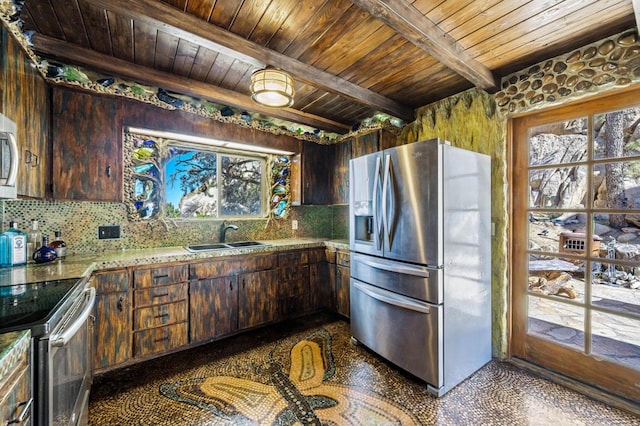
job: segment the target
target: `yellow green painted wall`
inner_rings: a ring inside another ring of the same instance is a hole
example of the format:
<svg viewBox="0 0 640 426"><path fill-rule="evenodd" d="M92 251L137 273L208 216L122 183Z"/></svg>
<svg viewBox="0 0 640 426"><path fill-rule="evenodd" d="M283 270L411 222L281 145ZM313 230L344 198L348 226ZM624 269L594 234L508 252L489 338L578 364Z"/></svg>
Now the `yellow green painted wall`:
<svg viewBox="0 0 640 426"><path fill-rule="evenodd" d="M415 121L404 128L398 139L399 144L406 144L425 139L438 138L447 140L454 146L482 153L490 156L492 165L492 221L495 225L495 234L492 239L492 305L493 327L493 356L505 359L507 352L507 325L509 286L507 278L508 265L507 256L507 231L508 219L507 196L507 120L497 112L494 98L480 89L472 89L459 94L420 108Z"/></svg>

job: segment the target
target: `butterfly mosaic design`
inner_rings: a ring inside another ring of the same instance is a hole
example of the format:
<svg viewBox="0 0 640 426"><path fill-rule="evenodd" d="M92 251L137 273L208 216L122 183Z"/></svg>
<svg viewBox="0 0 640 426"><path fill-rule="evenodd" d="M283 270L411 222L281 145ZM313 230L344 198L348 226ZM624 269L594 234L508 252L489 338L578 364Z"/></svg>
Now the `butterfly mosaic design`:
<svg viewBox="0 0 640 426"><path fill-rule="evenodd" d="M176 401L191 404L210 411L223 421L246 424L275 425L340 425L348 424L387 425L419 425L417 419L402 407L379 395L357 387L327 382L336 373L331 350L331 336L326 330L322 329L295 344L290 352L291 366L287 375L282 364L270 356L270 360L257 368L258 375L266 379L262 382L230 376L215 376L161 384L159 393Z"/></svg>

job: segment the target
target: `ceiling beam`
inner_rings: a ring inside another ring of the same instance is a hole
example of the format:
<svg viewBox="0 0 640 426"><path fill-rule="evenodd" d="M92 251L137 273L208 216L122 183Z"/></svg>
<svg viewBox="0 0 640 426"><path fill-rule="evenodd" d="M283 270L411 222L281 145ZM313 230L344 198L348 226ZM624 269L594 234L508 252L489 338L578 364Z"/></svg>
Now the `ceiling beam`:
<svg viewBox="0 0 640 426"><path fill-rule="evenodd" d="M295 78L307 84L347 98L358 103L366 105L374 109L408 121L414 120L414 109L370 90L275 51L262 46L167 4L156 0L86 0L86 2L110 11L130 17L135 21L145 22L159 30L240 60L260 68L267 64L291 73Z"/></svg>
<svg viewBox="0 0 640 426"><path fill-rule="evenodd" d="M640 0L632 0L636 24L636 28L639 32L640 30Z"/></svg>
<svg viewBox="0 0 640 426"><path fill-rule="evenodd" d="M494 90L499 87L499 83L491 71L482 64L474 60L456 40L441 29L432 21L406 0L350 0L355 4L383 22L416 46L435 58L446 66L466 79L477 87L488 90Z"/></svg>
<svg viewBox="0 0 640 426"><path fill-rule="evenodd" d="M269 108L253 102L249 96L223 88L132 63L106 55L51 37L36 33L32 39L35 51L48 56L86 67L93 70L100 71L148 85L160 87L167 90L204 99L218 103L264 114L273 117L308 125L323 130L344 134L350 129L348 125L291 108Z"/></svg>

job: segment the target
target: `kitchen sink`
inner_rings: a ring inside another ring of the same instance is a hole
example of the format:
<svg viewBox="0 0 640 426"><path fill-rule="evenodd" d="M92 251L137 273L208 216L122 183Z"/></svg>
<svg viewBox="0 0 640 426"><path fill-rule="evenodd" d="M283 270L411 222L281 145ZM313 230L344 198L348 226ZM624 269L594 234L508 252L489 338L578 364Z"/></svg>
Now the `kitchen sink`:
<svg viewBox="0 0 640 426"><path fill-rule="evenodd" d="M227 249L231 248L226 244L218 243L211 243L207 244L199 244L186 246L187 251L196 252L207 251L214 250Z"/></svg>
<svg viewBox="0 0 640 426"><path fill-rule="evenodd" d="M244 241L240 242L235 242L227 243L227 245L232 247L235 248L241 247L260 246L264 246L269 245L264 243L256 241Z"/></svg>
<svg viewBox="0 0 640 426"><path fill-rule="evenodd" d="M219 243L211 243L191 245L185 247L188 251L193 252L198 252L218 250L238 248L260 246L267 246L268 244L256 241L240 241L242 242Z"/></svg>

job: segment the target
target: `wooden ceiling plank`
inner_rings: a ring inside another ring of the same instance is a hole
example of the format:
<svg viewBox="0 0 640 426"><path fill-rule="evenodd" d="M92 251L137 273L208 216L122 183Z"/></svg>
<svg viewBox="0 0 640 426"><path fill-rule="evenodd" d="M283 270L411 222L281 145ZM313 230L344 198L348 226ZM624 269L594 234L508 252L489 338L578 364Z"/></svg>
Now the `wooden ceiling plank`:
<svg viewBox="0 0 640 426"><path fill-rule="evenodd" d="M187 77L190 75L199 47L195 44L188 42L184 40L180 40L176 51L176 55L173 64L173 72L179 75Z"/></svg>
<svg viewBox="0 0 640 426"><path fill-rule="evenodd" d="M336 51L340 49L344 50L345 46L348 42L347 34L353 33L354 29L363 27L368 18L372 22L376 19L357 7L352 5L339 19L332 19L330 24L327 28L327 31L323 34L322 38L312 44L303 42L307 47L301 55L297 56L297 59L305 63L314 65L318 58L327 50Z"/></svg>
<svg viewBox="0 0 640 426"><path fill-rule="evenodd" d="M242 37L248 39L253 32L257 24L265 14L266 10L271 2L271 0L245 0L241 6L236 16L236 18L229 29L233 33Z"/></svg>
<svg viewBox="0 0 640 426"><path fill-rule="evenodd" d="M134 62L133 29L133 21L127 17L107 11L107 14L111 37L111 42L114 56L120 59L123 59L130 62Z"/></svg>
<svg viewBox="0 0 640 426"><path fill-rule="evenodd" d="M155 55L154 60L154 67L162 71L169 72L172 70L175 57L180 39L175 35L162 31L157 31Z"/></svg>
<svg viewBox="0 0 640 426"><path fill-rule="evenodd" d="M218 54L210 71L205 81L210 84L219 85L221 84L230 68L236 59L232 57L220 53Z"/></svg>
<svg viewBox="0 0 640 426"><path fill-rule="evenodd" d="M441 27L462 44L462 39L477 31L487 27L491 29L491 35L500 32L509 26L513 25L512 19L514 11L521 9L523 15L534 15L547 8L549 4L557 3L565 0L547 0L532 2L529 0L510 0L508 1L501 1L472 18L468 20L462 25L457 25L449 30L445 29L452 25L444 21Z"/></svg>
<svg viewBox="0 0 640 426"><path fill-rule="evenodd" d="M161 0L179 9L184 11L187 6L187 3L193 3L193 1L185 0Z"/></svg>
<svg viewBox="0 0 640 426"><path fill-rule="evenodd" d="M149 46L156 46L158 32L153 27L141 22L134 22L134 62L139 65L150 67L153 67L155 63L155 48L153 49L149 48Z"/></svg>
<svg viewBox="0 0 640 426"><path fill-rule="evenodd" d="M241 93L250 94L249 84L252 71L253 73L253 68L248 64L237 60L232 63L221 84L221 86L231 90L235 90Z"/></svg>
<svg viewBox="0 0 640 426"><path fill-rule="evenodd" d="M244 0L225 0L223 1L217 1L209 19L210 22L220 27L228 30L234 21L237 14Z"/></svg>
<svg viewBox="0 0 640 426"><path fill-rule="evenodd" d="M294 23L292 40L287 47L282 53L293 58L297 58L308 49L316 44L331 28L334 23L342 21L343 15L352 5L349 0L339 0L335 1L327 1L320 8L316 10L312 17L305 21L300 21L306 23L300 28L296 28Z"/></svg>
<svg viewBox="0 0 640 426"><path fill-rule="evenodd" d="M452 15L438 22L438 26L444 31L448 33L457 40L458 38L452 34L452 31L457 28L466 26L468 22L477 17L486 20L490 19L489 11L501 3L517 4L520 2L525 2L529 0L512 0L508 2L504 2L501 0L484 0L482 1L473 1Z"/></svg>
<svg viewBox="0 0 640 426"><path fill-rule="evenodd" d="M218 54L215 52L207 49L203 47L200 47L197 54L189 77L199 81L205 81L205 80L213 65Z"/></svg>
<svg viewBox="0 0 640 426"><path fill-rule="evenodd" d="M214 50L220 46L224 45L224 51L229 52L230 56L253 65L258 60L289 72L295 77L328 91L336 92L357 102L368 104L377 109L406 120L412 120L414 116L413 110L408 107L379 94L317 69L307 64L261 46L218 27L207 23L193 16L179 12L167 5L149 0L139 0L135 2L130 2L122 0L90 0L93 4L99 5L107 9L133 17L158 26L177 36ZM233 52L244 52L239 54Z"/></svg>
<svg viewBox="0 0 640 426"><path fill-rule="evenodd" d="M634 17L620 8L611 14L607 13L611 8L599 12L599 20L609 23L600 31L595 32L591 24L586 21L592 13L581 10L562 18L544 27L523 35L519 40L506 42L502 45L497 46L488 53L478 58L492 64L497 68L508 68L514 71L556 55L567 53L567 44L582 46L615 34L634 25ZM566 37L572 38L564 38L560 41L553 35L564 31L568 32ZM536 55L531 55L532 46L537 47L537 51L543 53Z"/></svg>
<svg viewBox="0 0 640 426"><path fill-rule="evenodd" d="M281 1L272 1L267 8L264 14L258 22L249 37L250 40L259 45L266 46L286 21L296 8L301 8L299 0L283 0Z"/></svg>
<svg viewBox="0 0 640 426"><path fill-rule="evenodd" d="M111 43L110 33L107 16L104 10L96 7L81 0L79 4L91 48L107 55L113 55L113 51Z"/></svg>
<svg viewBox="0 0 640 426"><path fill-rule="evenodd" d="M202 19L207 21L211 18L213 11L214 7L218 1L215 0L189 0L182 8L178 5L174 5L179 9L185 12L189 13ZM181 1L184 3L185 1Z"/></svg>
<svg viewBox="0 0 640 426"><path fill-rule="evenodd" d="M65 35L65 40L83 47L89 47L90 45L87 31L79 5L77 0L70 0L62 2L54 2L54 8L59 22Z"/></svg>
<svg viewBox="0 0 640 426"><path fill-rule="evenodd" d="M34 21L38 23L38 29L40 33L61 39L65 37L64 32L59 23L58 19L52 19L55 15L55 10L48 0L32 2L25 2L24 7L32 17Z"/></svg>
<svg viewBox="0 0 640 426"><path fill-rule="evenodd" d="M299 4L293 10L287 19L277 30L266 46L271 49L283 53L290 46L299 35L308 32L307 26L312 25L315 21L313 17L318 11L326 5L329 0L316 1L310 2L299 2L292 0Z"/></svg>
<svg viewBox="0 0 640 426"><path fill-rule="evenodd" d="M253 102L249 96L244 96L236 92L158 70L137 65L84 48L78 47L45 35L35 34L33 38L34 48L38 52L55 57L63 57L72 63L126 78L148 85L161 87L168 90L259 113L316 127L321 129L339 133L343 133L350 127L344 124L300 111L292 108L271 108L262 106Z"/></svg>
<svg viewBox="0 0 640 426"><path fill-rule="evenodd" d="M492 90L498 88L498 82L490 70L480 63L474 60L462 47L457 41L439 28L429 19L411 5L407 4L404 0L351 0L357 5L377 17L400 33L411 42L439 60L477 86L484 89Z"/></svg>
<svg viewBox="0 0 640 426"><path fill-rule="evenodd" d="M529 43L534 43L539 38L546 35L552 35L554 40L558 40L558 34L563 34L566 38L574 32L573 28L578 28L581 23L589 26L588 20L594 13L598 14L598 19L602 21L606 20L607 12L612 11L623 12L627 0L596 0L591 8L585 8L580 4L569 2L560 14L556 8L548 9L520 24L513 27L508 31L499 33L473 46L469 51L475 57L491 58L495 61L499 56L508 60L514 56L508 52L516 46L528 45L528 51L537 50ZM537 44L541 48L547 48L543 44Z"/></svg>

